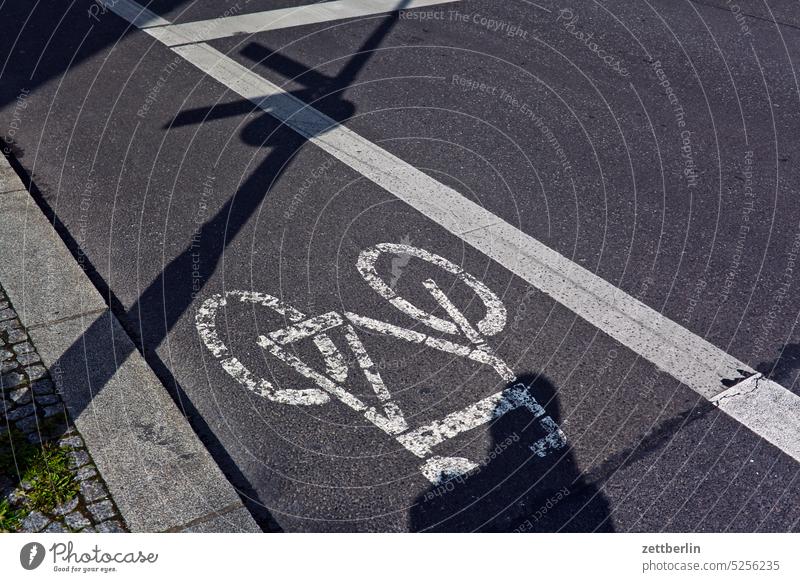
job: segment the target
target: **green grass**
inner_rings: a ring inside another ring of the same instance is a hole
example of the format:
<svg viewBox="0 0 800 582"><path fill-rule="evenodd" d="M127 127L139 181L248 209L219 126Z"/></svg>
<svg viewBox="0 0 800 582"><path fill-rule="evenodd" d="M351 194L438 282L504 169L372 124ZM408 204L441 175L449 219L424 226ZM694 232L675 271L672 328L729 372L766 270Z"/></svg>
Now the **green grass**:
<svg viewBox="0 0 800 582"><path fill-rule="evenodd" d="M23 509L12 507L7 500L0 500L0 533L5 533L17 531L19 529L21 521L28 512Z"/></svg>
<svg viewBox="0 0 800 582"><path fill-rule="evenodd" d="M46 444L34 454L27 469L22 475L23 479L32 485L31 489L26 492L27 504L33 510L49 511L75 496L78 492L79 487L69 466L69 450Z"/></svg>
<svg viewBox="0 0 800 582"><path fill-rule="evenodd" d="M30 511L37 510L49 513L58 505L71 499L78 493L79 487L69 466L69 450L50 444L40 446L31 444L17 430L0 435L0 473L8 476L16 481L26 482L30 486L25 493L25 497L21 507L14 507L5 500L0 501L0 531L13 531L19 527L19 523Z"/></svg>

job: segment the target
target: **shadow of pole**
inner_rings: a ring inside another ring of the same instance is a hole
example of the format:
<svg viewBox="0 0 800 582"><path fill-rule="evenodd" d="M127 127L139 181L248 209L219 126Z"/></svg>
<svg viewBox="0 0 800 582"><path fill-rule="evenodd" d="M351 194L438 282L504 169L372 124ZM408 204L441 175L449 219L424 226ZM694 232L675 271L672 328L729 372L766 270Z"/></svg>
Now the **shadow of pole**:
<svg viewBox="0 0 800 582"><path fill-rule="evenodd" d="M252 217L270 190L263 190L265 174L273 184L290 165L292 157L308 140L294 133L290 137L278 131L282 124L263 139L266 113L243 128L243 141L256 147L273 146L268 156L217 213L201 226L201 249L197 249L196 242L188 244L179 255L173 258L126 313L109 289L119 319L159 377L171 390L181 409L243 499L261 528L276 529L276 523L257 493L192 403L156 350L193 303L194 297L205 285L223 258L225 249ZM397 14L390 14L334 78L312 73L308 79L310 85L291 94L304 101L315 101L335 91L340 113L350 116L355 110L354 105L342 99L342 90L354 80L397 20ZM111 332L108 318L98 318L64 353L51 368L67 367L67 362L86 361L86 347L107 345ZM255 109L248 101L241 101L233 104L182 112L168 128L236 115ZM113 371L96 370L90 380L86 395L78 410L70 409L76 417L87 407L113 376ZM124 362L132 351L116 344L114 348L117 362ZM191 256L198 251L204 256L199 282L196 276L197 265ZM281 56L278 60L282 69L303 67ZM394 10L400 10L408 4L409 0L402 0ZM259 45L251 45L249 51L252 56L257 50ZM139 329L147 329L146 334L137 333Z"/></svg>

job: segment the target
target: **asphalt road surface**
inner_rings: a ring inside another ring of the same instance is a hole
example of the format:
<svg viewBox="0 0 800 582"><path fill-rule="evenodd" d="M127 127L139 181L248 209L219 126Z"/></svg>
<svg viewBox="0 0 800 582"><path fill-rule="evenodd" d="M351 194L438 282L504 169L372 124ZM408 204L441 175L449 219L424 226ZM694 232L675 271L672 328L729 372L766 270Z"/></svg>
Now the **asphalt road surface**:
<svg viewBox="0 0 800 582"><path fill-rule="evenodd" d="M126 0L55 2L0 2L0 136L16 162L34 181L38 200L186 414L263 528L290 531L797 531L800 527L800 408L796 381L800 367L800 308L799 103L800 13L794 0L591 2L341 0L305 7L297 0L153 0L146 8Z"/></svg>

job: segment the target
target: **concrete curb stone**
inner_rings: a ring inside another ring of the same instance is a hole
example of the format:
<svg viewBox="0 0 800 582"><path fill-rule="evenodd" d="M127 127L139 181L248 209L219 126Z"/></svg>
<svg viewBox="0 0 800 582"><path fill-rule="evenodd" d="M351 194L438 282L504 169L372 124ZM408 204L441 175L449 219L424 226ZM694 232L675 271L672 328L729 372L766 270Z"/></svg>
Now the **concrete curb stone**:
<svg viewBox="0 0 800 582"><path fill-rule="evenodd" d="M0 276L0 281L26 327L44 365L28 365L32 395L45 394L46 386L34 380L46 373L46 367L115 502L131 531L212 531L261 532L242 501L140 353L4 157L0 156ZM0 331L16 332L18 326L7 324L13 320L0 321Z"/></svg>

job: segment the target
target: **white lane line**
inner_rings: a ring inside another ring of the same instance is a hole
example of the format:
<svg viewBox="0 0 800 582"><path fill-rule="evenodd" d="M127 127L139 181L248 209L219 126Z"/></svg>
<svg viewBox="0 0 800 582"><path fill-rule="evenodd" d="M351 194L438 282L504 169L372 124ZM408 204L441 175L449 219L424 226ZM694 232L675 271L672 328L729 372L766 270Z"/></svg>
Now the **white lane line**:
<svg viewBox="0 0 800 582"><path fill-rule="evenodd" d="M319 147L543 292L679 381L713 402L729 415L800 462L800 397L777 384L765 380L747 365L499 218L473 202L294 97L208 45L200 43L172 49L203 72L258 106ZM714 398L729 390L724 380L729 382L752 374L755 387L746 397ZM120 6L138 6L130 0L106 0L109 8L125 18L136 10L119 10ZM780 403L778 407L762 408L766 403ZM153 27L144 30L152 35Z"/></svg>
<svg viewBox="0 0 800 582"><path fill-rule="evenodd" d="M350 18L369 16L401 10L406 10L454 2L458 0L338 0L326 2L246 14L241 14L213 19L163 26L164 23L148 25L162 27L147 32L168 46L206 41L244 34L248 34Z"/></svg>

